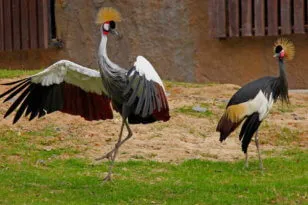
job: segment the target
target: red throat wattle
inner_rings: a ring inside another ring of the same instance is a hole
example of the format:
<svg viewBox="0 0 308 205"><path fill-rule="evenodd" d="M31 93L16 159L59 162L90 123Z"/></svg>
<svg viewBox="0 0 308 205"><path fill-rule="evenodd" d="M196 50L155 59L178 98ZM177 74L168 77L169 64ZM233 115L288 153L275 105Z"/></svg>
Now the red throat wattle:
<svg viewBox="0 0 308 205"><path fill-rule="evenodd" d="M280 53L279 57L281 58L279 59L283 59L285 56L285 51L283 49Z"/></svg>

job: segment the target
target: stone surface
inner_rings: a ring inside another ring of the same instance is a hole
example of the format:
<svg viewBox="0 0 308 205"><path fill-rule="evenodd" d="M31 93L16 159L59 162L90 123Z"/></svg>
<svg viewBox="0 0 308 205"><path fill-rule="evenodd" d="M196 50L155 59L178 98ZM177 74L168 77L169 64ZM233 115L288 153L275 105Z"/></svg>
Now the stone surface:
<svg viewBox="0 0 308 205"><path fill-rule="evenodd" d="M209 15L207 0L162 0L156 1L134 0L56 0L57 36L64 41L64 49L36 50L0 53L0 68L19 68L32 69L46 66L60 59L68 59L92 68L98 68L96 54L100 38L99 26L94 24L97 11L101 6L110 6L119 10L124 20L117 25L118 30L123 36L119 41L111 36L108 41L108 48L109 56L113 61L126 68L131 67L137 55L143 55L151 62L163 79L184 81L231 83L242 85L251 80L267 75L276 75L278 71L278 66L272 55L272 45L277 37L261 37L235 38L224 40L213 39L210 35L211 31L208 19ZM294 61L288 62L287 69L290 88L308 88L308 69L306 64L308 55L308 35L292 35L288 37L295 43L297 51Z"/></svg>

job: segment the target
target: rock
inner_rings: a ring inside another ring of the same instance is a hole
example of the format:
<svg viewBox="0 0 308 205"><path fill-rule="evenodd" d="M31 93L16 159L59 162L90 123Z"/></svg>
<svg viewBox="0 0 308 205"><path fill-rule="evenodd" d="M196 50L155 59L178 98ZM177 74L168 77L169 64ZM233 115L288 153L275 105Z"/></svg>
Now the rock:
<svg viewBox="0 0 308 205"><path fill-rule="evenodd" d="M198 106L195 106L191 109L198 112L206 112L208 109L204 107L200 107L200 105L196 105Z"/></svg>

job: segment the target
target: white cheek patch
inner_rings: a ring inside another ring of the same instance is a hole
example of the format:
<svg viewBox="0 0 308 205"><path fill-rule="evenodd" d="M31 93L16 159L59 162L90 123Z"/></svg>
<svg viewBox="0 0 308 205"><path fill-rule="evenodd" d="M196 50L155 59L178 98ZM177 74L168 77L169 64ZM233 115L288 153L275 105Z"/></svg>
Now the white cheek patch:
<svg viewBox="0 0 308 205"><path fill-rule="evenodd" d="M103 25L103 27L105 31L109 31L110 25L106 23Z"/></svg>

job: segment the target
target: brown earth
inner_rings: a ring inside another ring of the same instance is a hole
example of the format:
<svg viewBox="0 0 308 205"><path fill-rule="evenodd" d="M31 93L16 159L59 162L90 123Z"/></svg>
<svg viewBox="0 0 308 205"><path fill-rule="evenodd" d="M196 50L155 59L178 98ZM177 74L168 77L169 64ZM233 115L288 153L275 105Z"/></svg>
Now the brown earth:
<svg viewBox="0 0 308 205"><path fill-rule="evenodd" d="M142 159L147 159L166 162L178 162L189 159L195 158L215 160L232 161L240 159L244 157L240 147L240 143L236 134L232 134L225 142L221 143L218 140L218 133L215 132L216 124L224 109L225 104L230 97L239 87L234 85L227 84L223 85L217 84L209 84L207 85L174 83L166 82L166 88L169 95L169 100L171 112L171 120L167 122L159 122L147 125L131 125L134 134L133 138L122 146L117 160ZM46 151L58 148L72 149L80 151L76 156L93 159L102 155L112 149L117 139L120 127L120 117L117 113L113 120L100 121L90 122L78 117L56 112L40 119L36 119L30 122L25 118L21 119L16 125L12 125L12 116L2 119L1 117L0 127L13 130L21 134L25 132L39 130L49 127L53 127L58 134L54 137L46 136L41 136L49 142L39 146ZM263 124L259 133L261 142L261 148L263 152L272 153L290 148L298 147L308 149L308 93L290 93L291 106L283 106L277 102L271 113ZM202 115L198 116L199 113L193 113L180 110L186 106L194 106L196 105L205 106L210 113L208 116ZM256 157L256 149L253 143L248 149L250 156ZM7 109L10 103L1 104L0 111L2 116ZM1 85L0 92L2 93L5 89ZM60 157L69 157L69 153Z"/></svg>

